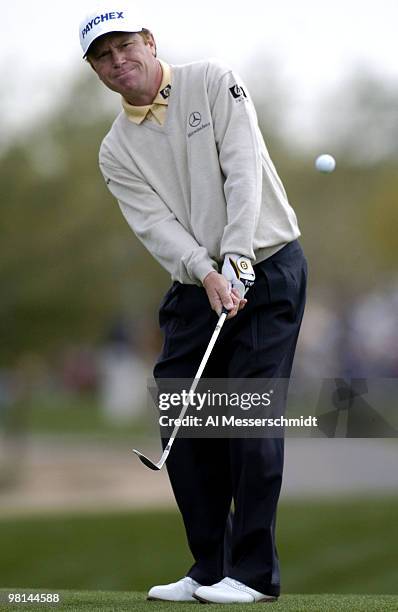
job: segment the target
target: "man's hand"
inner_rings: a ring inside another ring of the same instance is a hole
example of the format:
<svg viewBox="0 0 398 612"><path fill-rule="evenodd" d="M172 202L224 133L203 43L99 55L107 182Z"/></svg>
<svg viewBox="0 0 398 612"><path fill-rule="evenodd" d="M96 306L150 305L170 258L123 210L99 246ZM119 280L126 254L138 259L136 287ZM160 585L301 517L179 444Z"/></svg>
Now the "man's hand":
<svg viewBox="0 0 398 612"><path fill-rule="evenodd" d="M255 274L250 260L246 257L233 254L226 254L224 260L222 271L222 275L230 282L232 289L236 289L242 300L245 294L254 283L255 279Z"/></svg>
<svg viewBox="0 0 398 612"><path fill-rule="evenodd" d="M206 291L211 307L220 315L223 307L230 311L229 312L227 319L234 317L246 304L247 300L241 298L237 289L231 289L231 285L222 274L213 271L208 274L203 281L203 285Z"/></svg>

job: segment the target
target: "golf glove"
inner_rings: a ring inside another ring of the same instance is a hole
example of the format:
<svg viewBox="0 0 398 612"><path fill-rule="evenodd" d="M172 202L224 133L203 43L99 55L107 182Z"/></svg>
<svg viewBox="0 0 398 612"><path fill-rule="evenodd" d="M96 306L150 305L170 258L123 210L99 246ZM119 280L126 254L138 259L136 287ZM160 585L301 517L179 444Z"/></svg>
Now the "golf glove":
<svg viewBox="0 0 398 612"><path fill-rule="evenodd" d="M222 274L231 284L231 288L237 289L241 298L243 298L246 293L254 283L255 279L255 274L250 260L246 257L233 254L226 254L222 268Z"/></svg>

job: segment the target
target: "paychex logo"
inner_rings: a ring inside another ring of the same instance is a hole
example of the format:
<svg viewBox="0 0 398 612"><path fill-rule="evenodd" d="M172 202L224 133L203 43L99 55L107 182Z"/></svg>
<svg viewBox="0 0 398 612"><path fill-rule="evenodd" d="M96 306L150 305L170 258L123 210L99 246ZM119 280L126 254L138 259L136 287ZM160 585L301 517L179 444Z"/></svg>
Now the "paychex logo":
<svg viewBox="0 0 398 612"><path fill-rule="evenodd" d="M82 32L82 38L84 39L87 34L91 31L94 26L98 25L102 22L112 20L124 19L124 11L117 11L115 12L105 13L97 16L89 21L83 29Z"/></svg>

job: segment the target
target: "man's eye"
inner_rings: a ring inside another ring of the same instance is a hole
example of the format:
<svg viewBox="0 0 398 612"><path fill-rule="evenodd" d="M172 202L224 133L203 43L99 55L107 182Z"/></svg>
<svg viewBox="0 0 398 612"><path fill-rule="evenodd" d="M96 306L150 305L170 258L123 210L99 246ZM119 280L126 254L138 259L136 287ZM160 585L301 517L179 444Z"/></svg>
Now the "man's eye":
<svg viewBox="0 0 398 612"><path fill-rule="evenodd" d="M125 44L124 42L122 46L125 47L126 47L132 44L131 42L126 42Z"/></svg>

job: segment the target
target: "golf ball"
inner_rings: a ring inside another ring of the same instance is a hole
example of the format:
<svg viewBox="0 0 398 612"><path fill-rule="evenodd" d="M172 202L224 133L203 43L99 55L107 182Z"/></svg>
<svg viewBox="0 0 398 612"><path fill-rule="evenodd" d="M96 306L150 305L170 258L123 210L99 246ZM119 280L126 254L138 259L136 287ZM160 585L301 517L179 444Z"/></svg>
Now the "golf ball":
<svg viewBox="0 0 398 612"><path fill-rule="evenodd" d="M318 156L315 162L315 166L317 170L323 173L329 173L333 172L336 166L336 162L332 155L327 154L323 154L319 156Z"/></svg>

